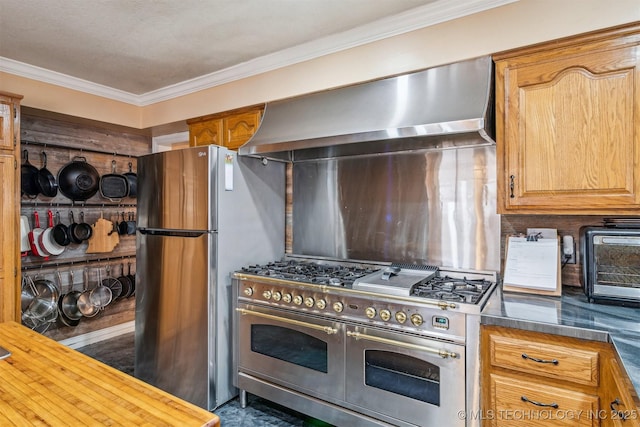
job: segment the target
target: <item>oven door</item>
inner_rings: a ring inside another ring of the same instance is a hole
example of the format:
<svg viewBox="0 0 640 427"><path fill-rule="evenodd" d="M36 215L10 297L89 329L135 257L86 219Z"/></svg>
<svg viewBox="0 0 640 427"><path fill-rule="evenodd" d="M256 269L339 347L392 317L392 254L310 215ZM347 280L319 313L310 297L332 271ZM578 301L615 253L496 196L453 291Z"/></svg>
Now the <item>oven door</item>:
<svg viewBox="0 0 640 427"><path fill-rule="evenodd" d="M299 314L277 309L239 303L237 308L238 340L237 346L238 371L314 396L334 400L344 400L344 325L312 316Z"/></svg>
<svg viewBox="0 0 640 427"><path fill-rule="evenodd" d="M374 328L347 326L346 336L347 360L346 396L348 402L365 409L369 412L380 413L398 420L421 426L464 426L465 422L459 411L465 411L465 350L464 346L439 341L407 334L386 331Z"/></svg>

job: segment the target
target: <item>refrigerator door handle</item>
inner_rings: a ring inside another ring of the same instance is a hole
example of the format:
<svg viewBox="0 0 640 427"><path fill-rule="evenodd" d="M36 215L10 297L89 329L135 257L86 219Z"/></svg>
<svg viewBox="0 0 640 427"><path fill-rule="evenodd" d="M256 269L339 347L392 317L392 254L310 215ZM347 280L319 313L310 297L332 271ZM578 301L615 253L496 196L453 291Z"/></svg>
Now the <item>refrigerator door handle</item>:
<svg viewBox="0 0 640 427"><path fill-rule="evenodd" d="M207 231L195 231L173 230L149 229L142 228L138 228L138 230L141 234L148 235L166 236L175 237L182 237L195 238L199 237L208 233Z"/></svg>

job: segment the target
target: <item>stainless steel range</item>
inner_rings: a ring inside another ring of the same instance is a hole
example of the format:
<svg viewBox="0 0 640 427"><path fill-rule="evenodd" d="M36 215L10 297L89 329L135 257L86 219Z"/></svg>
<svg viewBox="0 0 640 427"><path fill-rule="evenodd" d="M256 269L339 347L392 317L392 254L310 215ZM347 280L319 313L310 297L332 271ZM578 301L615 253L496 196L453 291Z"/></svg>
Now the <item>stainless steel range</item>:
<svg viewBox="0 0 640 427"><path fill-rule="evenodd" d="M460 414L479 410L479 370L478 357L479 315L496 284L496 273L486 271L467 271L426 266L366 263L290 257L284 261L247 267L234 274L236 338L234 362L238 373L236 386L241 390L241 403L245 407L247 391L339 426L374 425L422 426L472 426L478 421L467 421Z"/></svg>

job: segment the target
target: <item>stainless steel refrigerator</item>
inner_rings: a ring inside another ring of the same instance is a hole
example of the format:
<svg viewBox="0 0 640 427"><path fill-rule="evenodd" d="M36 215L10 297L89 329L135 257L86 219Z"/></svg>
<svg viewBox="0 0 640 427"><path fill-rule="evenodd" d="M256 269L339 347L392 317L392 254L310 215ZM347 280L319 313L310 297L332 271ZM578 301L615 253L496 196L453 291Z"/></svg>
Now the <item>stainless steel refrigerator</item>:
<svg viewBox="0 0 640 427"><path fill-rule="evenodd" d="M285 169L282 163L237 156L235 152L216 146L205 146L146 155L138 158L138 227L136 248L135 377L208 410L214 409L237 395L232 379L231 282L230 273L248 264L269 262L284 256L285 198Z"/></svg>

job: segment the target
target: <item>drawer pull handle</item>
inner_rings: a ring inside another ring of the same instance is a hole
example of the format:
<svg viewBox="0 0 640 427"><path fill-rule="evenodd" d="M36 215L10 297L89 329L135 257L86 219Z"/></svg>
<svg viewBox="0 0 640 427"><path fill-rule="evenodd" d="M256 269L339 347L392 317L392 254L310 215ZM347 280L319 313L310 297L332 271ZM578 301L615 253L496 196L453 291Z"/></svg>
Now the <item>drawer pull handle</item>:
<svg viewBox="0 0 640 427"><path fill-rule="evenodd" d="M617 406L622 404L620 400L617 397L615 400L610 403L610 407L611 411L615 412L619 419L623 421L626 421L627 417L625 413L622 411L617 410L617 408L613 405Z"/></svg>
<svg viewBox="0 0 640 427"><path fill-rule="evenodd" d="M556 403L551 403L547 404L539 402L534 401L529 399L525 396L521 396L521 400L524 402L530 403L537 406L544 407L551 407L555 409L556 409L560 406Z"/></svg>
<svg viewBox="0 0 640 427"><path fill-rule="evenodd" d="M547 360L540 359L528 356L526 353L522 353L522 358L525 359L531 360L538 363L550 363L558 366L559 362L557 359Z"/></svg>

